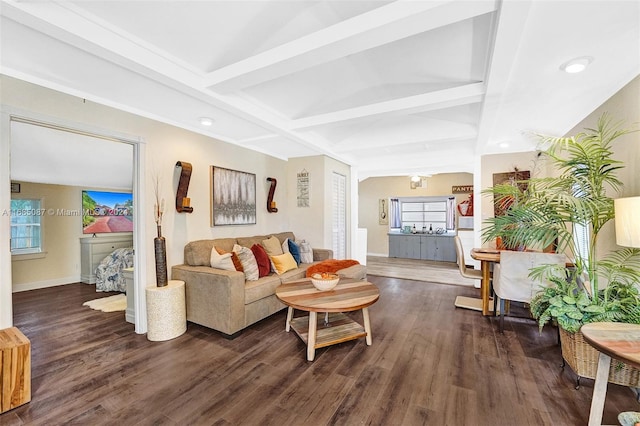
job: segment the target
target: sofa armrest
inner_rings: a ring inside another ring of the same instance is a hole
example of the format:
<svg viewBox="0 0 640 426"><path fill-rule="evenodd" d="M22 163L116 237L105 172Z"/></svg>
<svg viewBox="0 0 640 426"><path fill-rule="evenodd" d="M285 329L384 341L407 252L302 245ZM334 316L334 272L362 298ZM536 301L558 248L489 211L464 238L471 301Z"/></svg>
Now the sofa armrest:
<svg viewBox="0 0 640 426"><path fill-rule="evenodd" d="M313 253L313 260L316 261L321 261L331 259L333 258L333 253L331 249L318 249L314 248L312 249Z"/></svg>
<svg viewBox="0 0 640 426"><path fill-rule="evenodd" d="M243 329L245 325L245 277L242 272L221 270L205 266L176 265L172 267L172 279L185 281L186 294L186 308L187 320L219 331L226 334L231 335Z"/></svg>

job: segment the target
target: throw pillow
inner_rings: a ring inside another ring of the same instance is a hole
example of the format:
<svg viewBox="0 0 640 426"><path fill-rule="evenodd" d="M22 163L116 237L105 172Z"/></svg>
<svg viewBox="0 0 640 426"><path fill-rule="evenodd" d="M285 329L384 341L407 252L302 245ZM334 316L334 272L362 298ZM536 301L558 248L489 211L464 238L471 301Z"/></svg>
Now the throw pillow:
<svg viewBox="0 0 640 426"><path fill-rule="evenodd" d="M258 266L259 276L260 277L268 276L271 270L271 262L268 255L262 246L257 244L255 244L250 248L255 257Z"/></svg>
<svg viewBox="0 0 640 426"><path fill-rule="evenodd" d="M290 252L289 247L289 238L286 238L282 244L281 246L283 253L288 253Z"/></svg>
<svg viewBox="0 0 640 426"><path fill-rule="evenodd" d="M297 269L297 264L290 252L282 254L283 255L270 256L271 261L272 261L275 268L275 272L279 275L281 275L286 272L290 270Z"/></svg>
<svg viewBox="0 0 640 426"><path fill-rule="evenodd" d="M255 257L253 253L249 248L234 244L233 251L237 256L242 265L243 270L245 277L247 281L253 281L259 279L259 274L258 265Z"/></svg>
<svg viewBox="0 0 640 426"><path fill-rule="evenodd" d="M236 271L235 267L231 258L232 254L231 253L219 254L214 246L211 251L210 261L212 269L213 268L221 269L225 270Z"/></svg>
<svg viewBox="0 0 640 426"><path fill-rule="evenodd" d="M300 265L301 261L301 257L300 250L299 246L293 241L289 239L287 239L288 247L288 251L293 257L297 264Z"/></svg>
<svg viewBox="0 0 640 426"><path fill-rule="evenodd" d="M270 256L281 255L284 253L281 245L277 237L273 236L267 239L262 241L262 245L266 252Z"/></svg>
<svg viewBox="0 0 640 426"><path fill-rule="evenodd" d="M244 272L243 267L236 253L234 252L228 252L220 248L215 247L216 251L220 254L232 253L231 254L231 259L234 265L235 269L236 270L240 272Z"/></svg>
<svg viewBox="0 0 640 426"><path fill-rule="evenodd" d="M305 240L301 240L298 244L299 244L301 260L302 263L313 263L313 252L310 243L306 242Z"/></svg>

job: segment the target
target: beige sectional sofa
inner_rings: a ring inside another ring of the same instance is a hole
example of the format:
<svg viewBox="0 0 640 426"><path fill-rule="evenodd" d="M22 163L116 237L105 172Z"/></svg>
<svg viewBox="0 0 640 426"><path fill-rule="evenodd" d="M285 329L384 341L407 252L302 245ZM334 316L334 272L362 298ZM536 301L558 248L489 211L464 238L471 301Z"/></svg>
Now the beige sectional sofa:
<svg viewBox="0 0 640 426"><path fill-rule="evenodd" d="M273 235L282 243L288 238L295 242L295 235L291 232L282 232L277 234L192 241L184 247L184 264L173 266L171 275L173 280L181 280L185 282L187 320L220 331L228 337L233 337L246 327L279 311L285 307L275 296L275 289L283 282L304 278L308 267L313 264L300 264L298 268L285 272L281 275L272 273L255 281L246 281L244 272L217 269L210 266L210 255L213 247L230 252L235 244L249 248L255 244L259 244ZM366 275L366 267L359 264L337 271L340 276L357 279L364 279ZM313 263L332 258L333 252L327 249L313 249Z"/></svg>

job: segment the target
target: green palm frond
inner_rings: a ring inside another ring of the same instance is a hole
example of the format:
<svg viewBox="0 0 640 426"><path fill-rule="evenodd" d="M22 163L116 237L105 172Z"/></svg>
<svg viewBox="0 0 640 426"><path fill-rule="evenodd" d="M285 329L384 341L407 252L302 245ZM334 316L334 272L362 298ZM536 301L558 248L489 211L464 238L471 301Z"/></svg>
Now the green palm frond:
<svg viewBox="0 0 640 426"><path fill-rule="evenodd" d="M542 153L557 170L557 175L544 178L533 178L526 182L497 185L484 191L484 195L493 197L494 202L507 210L504 215L485 220L482 235L484 242L500 237L508 248L525 247L544 248L554 243L557 251L569 255L575 266L554 271L549 267L536 268L530 272L534 279L550 279L553 285L540 290L530 303L531 312L538 321L541 328L550 321L555 321L568 331L577 331L583 323L598 321L615 321L640 322L640 298L637 285L640 280L640 249L617 250L600 259L596 254L599 233L615 216L614 203L607 191L617 191L623 186L616 173L624 166L622 162L613 158L612 143L621 136L632 132L622 128L605 113L598 121L596 128L588 128L572 137L556 137L537 135ZM589 250L576 246L575 233L586 228L589 232ZM607 284L604 290L599 288L600 281Z"/></svg>

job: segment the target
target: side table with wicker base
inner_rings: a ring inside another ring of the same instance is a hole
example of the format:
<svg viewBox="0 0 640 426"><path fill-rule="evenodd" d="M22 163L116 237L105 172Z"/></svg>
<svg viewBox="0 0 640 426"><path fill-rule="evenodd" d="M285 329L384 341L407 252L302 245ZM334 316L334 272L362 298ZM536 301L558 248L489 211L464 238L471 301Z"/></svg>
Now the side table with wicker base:
<svg viewBox="0 0 640 426"><path fill-rule="evenodd" d="M186 332L186 314L185 291L185 285L184 281L174 280L170 280L166 286L160 287L146 287L146 293L147 315L147 324L148 328L147 335L148 340L153 341L165 341L178 337Z"/></svg>

